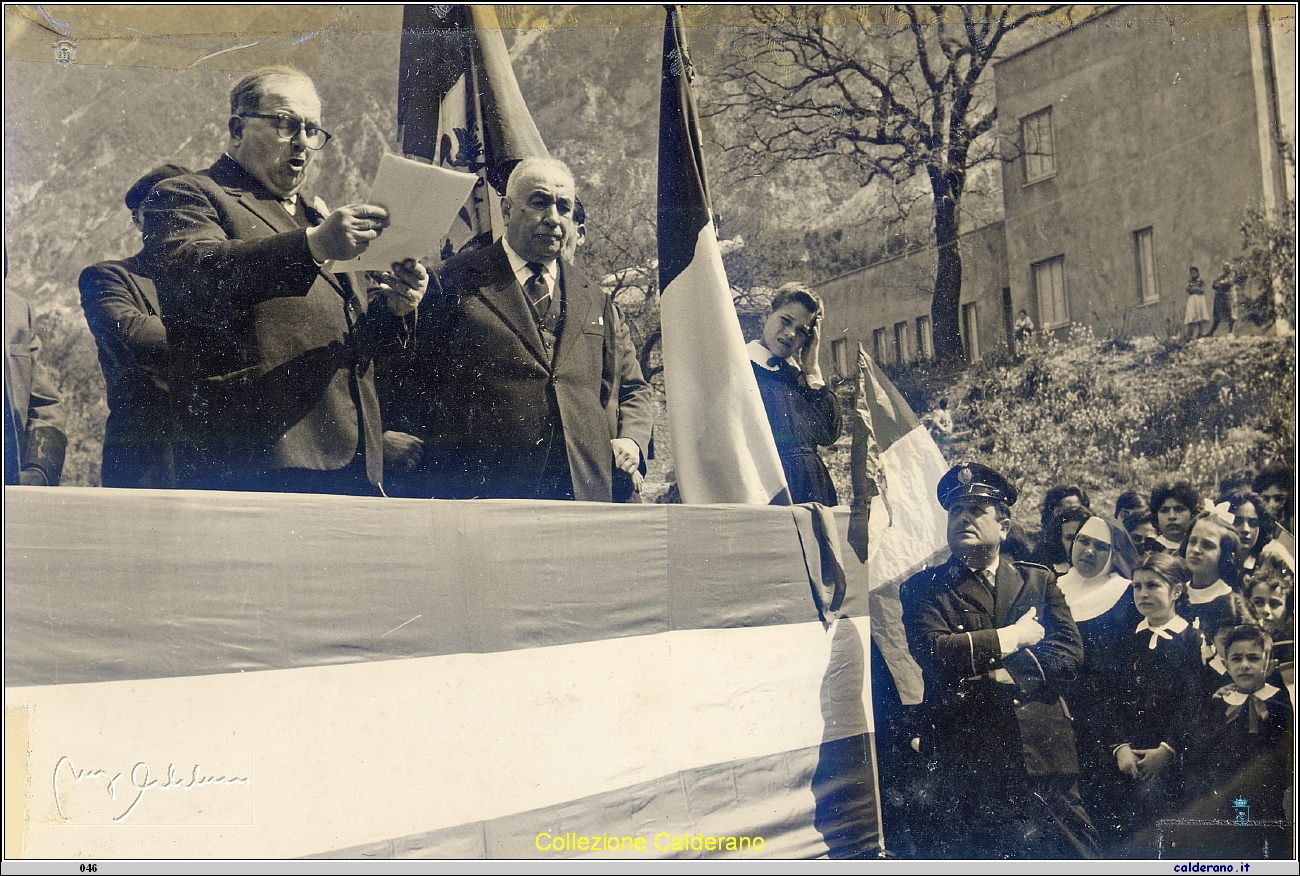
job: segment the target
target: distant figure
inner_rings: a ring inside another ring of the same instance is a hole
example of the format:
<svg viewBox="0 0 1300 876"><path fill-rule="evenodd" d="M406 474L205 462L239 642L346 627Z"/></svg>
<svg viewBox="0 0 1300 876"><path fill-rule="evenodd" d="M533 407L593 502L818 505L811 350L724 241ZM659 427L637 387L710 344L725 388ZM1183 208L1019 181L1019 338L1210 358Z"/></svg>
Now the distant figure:
<svg viewBox="0 0 1300 876"><path fill-rule="evenodd" d="M1014 323L1014 337L1017 354L1021 353L1032 337L1035 328L1032 318L1028 315L1026 310L1021 308Z"/></svg>
<svg viewBox="0 0 1300 876"><path fill-rule="evenodd" d="M938 408L929 414L931 432L936 442L942 442L950 440L954 427L951 415L948 409L948 400L944 398L940 400Z"/></svg>
<svg viewBox="0 0 1300 876"><path fill-rule="evenodd" d="M172 487L175 476L171 444L171 409L167 380L169 353L155 286L138 254L122 260L101 262L84 269L79 280L82 308L97 346L100 365L105 379L109 412L103 444L101 482L105 487ZM126 194L125 202L137 229L143 229L140 207L157 182L190 173L190 169L170 164L155 168L136 182Z"/></svg>
<svg viewBox="0 0 1300 876"><path fill-rule="evenodd" d="M1229 330L1229 334L1233 334L1237 317L1237 278L1230 262L1223 262L1221 275L1212 282L1212 287L1214 295L1213 308L1213 323L1209 333L1213 335L1222 320L1227 319Z"/></svg>
<svg viewBox="0 0 1300 876"><path fill-rule="evenodd" d="M1274 539L1295 556L1294 469L1289 462L1271 462L1263 467L1252 484L1252 490L1260 496L1267 512L1275 524Z"/></svg>
<svg viewBox="0 0 1300 876"><path fill-rule="evenodd" d="M67 441L63 423L64 409L52 379L39 359L41 343L34 330L29 304L23 297L6 288L4 292L6 345L4 383L5 404L4 471L6 485L57 486L61 477Z"/></svg>
<svg viewBox="0 0 1300 876"><path fill-rule="evenodd" d="M1185 330L1187 339L1203 337L1209 334L1207 330L1212 318L1209 304L1206 300L1204 282L1200 277L1198 267L1189 267L1190 279L1185 289L1188 297L1185 313Z"/></svg>
<svg viewBox="0 0 1300 876"><path fill-rule="evenodd" d="M1115 518L1123 524L1130 515L1139 514L1150 514L1150 509L1146 497L1137 491L1128 491L1120 495L1116 503Z"/></svg>
<svg viewBox="0 0 1300 876"><path fill-rule="evenodd" d="M1081 507L1090 510L1090 500L1088 494L1080 485L1056 485L1046 491L1040 511L1040 525L1045 528L1055 515L1062 511L1072 508Z"/></svg>

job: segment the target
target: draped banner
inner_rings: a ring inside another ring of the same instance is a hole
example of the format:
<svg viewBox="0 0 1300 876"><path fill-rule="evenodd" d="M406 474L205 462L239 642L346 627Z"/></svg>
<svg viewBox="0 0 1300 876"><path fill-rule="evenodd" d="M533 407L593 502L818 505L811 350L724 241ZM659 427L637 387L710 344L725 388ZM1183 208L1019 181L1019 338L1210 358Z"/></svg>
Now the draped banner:
<svg viewBox="0 0 1300 876"><path fill-rule="evenodd" d="M7 729L6 786L26 790L7 799L7 824L19 824L22 857L838 857L879 852L881 837L872 748L867 592L861 567L851 570L843 611L821 622L809 572L826 566L788 507L616 506L569 502L401 500L273 494L6 488L5 700Z"/></svg>

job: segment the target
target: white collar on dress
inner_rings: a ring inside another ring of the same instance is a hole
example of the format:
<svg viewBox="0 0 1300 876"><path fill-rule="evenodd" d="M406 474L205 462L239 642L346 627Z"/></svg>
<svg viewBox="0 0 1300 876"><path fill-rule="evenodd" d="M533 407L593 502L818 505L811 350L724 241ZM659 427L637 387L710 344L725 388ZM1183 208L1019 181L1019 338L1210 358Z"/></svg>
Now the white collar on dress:
<svg viewBox="0 0 1300 876"><path fill-rule="evenodd" d="M1152 627L1145 617L1138 625L1135 632L1140 632L1148 630L1155 632L1166 631L1177 633L1181 633L1188 628L1188 621L1180 616L1175 614L1171 620L1157 627Z"/></svg>
<svg viewBox="0 0 1300 876"><path fill-rule="evenodd" d="M1158 642L1162 639L1173 641L1172 633L1180 633L1187 628L1187 621L1175 614L1168 622L1156 627L1151 626L1147 619L1143 618L1137 629L1133 631L1134 636L1145 630L1151 630L1151 640L1146 646L1154 651Z"/></svg>
<svg viewBox="0 0 1300 876"><path fill-rule="evenodd" d="M1125 597L1131 582L1115 571L1085 579L1072 567L1056 583L1065 597L1073 618L1077 622L1090 620L1107 612L1121 599Z"/></svg>
<svg viewBox="0 0 1300 876"><path fill-rule="evenodd" d="M779 365L769 365L771 359L777 358L760 340L756 339L746 344L746 350L752 362L769 371L775 372L779 370ZM795 365L790 359L785 359L788 364Z"/></svg>
<svg viewBox="0 0 1300 876"><path fill-rule="evenodd" d="M1208 603L1218 598L1231 594L1232 589L1221 578L1211 586L1199 589L1189 586L1189 602L1194 605L1200 605Z"/></svg>

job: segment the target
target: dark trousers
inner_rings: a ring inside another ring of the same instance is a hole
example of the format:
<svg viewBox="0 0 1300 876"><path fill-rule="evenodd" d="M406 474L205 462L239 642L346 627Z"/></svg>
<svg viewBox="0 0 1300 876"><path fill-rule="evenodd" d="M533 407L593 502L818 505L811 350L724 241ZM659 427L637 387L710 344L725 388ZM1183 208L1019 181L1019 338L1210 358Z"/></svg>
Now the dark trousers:
<svg viewBox="0 0 1300 876"><path fill-rule="evenodd" d="M919 819L909 819L922 856L940 858L1019 859L1093 859L1101 857L1096 833L1080 798L1075 775L1038 776L1006 775L960 786L937 777L934 797ZM918 838L917 823L924 825Z"/></svg>

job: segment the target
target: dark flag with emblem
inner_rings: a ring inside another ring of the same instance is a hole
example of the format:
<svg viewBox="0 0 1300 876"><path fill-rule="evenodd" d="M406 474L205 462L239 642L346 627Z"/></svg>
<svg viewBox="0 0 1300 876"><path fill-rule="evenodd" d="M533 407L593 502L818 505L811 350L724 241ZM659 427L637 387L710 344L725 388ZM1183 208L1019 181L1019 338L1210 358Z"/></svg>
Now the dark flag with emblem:
<svg viewBox="0 0 1300 876"><path fill-rule="evenodd" d="M477 174L480 178L444 241L439 255L444 259L462 249L485 247L501 236L503 228L499 204L510 170L523 158L549 155L519 90L493 6L405 5L401 43L398 106L399 138L404 156L454 170Z"/></svg>
<svg viewBox="0 0 1300 876"><path fill-rule="evenodd" d="M690 65L677 7L670 7L665 25L661 89L658 185L658 235L663 363L669 422L678 486L684 503L790 503L789 491L732 300L713 221L701 148L701 139L690 85Z"/></svg>

